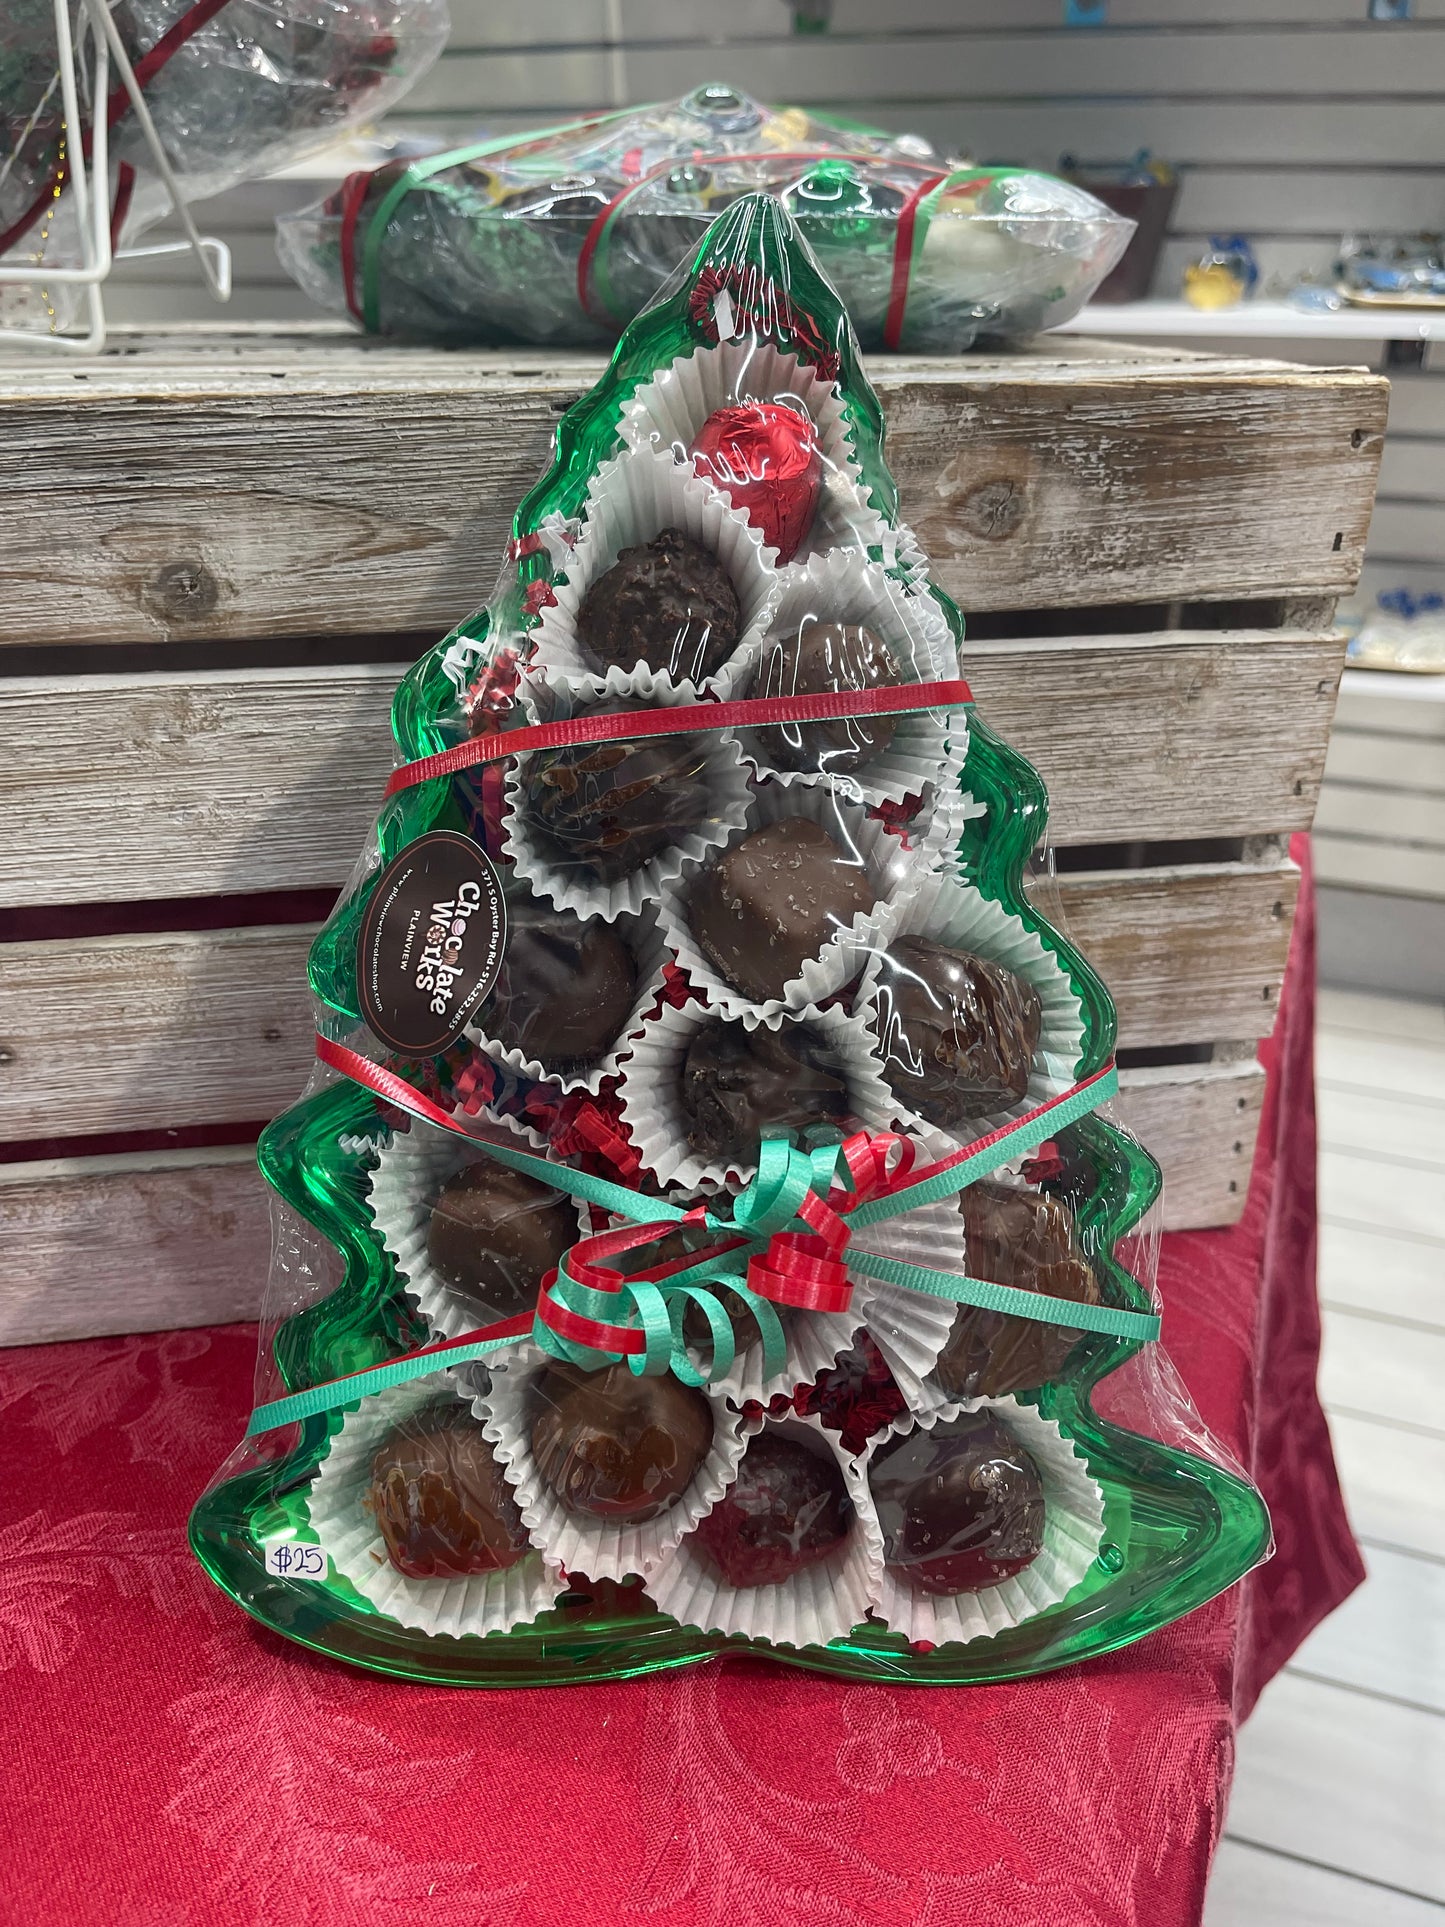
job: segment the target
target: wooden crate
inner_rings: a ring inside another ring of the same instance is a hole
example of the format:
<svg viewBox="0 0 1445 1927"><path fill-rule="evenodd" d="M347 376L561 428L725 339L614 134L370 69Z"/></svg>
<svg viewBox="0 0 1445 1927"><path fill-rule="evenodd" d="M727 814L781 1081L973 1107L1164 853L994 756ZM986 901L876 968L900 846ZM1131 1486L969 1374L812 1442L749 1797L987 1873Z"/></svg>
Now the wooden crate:
<svg viewBox="0 0 1445 1927"><path fill-rule="evenodd" d="M0 1288L0 1343L254 1315L266 1272L265 1201L249 1152L257 1124L296 1097L311 1058L305 947L357 854L390 760L386 708L401 665L488 594L512 508L543 465L554 420L597 374L595 358L406 351L319 328L279 336L211 331L130 338L98 364L0 360L0 776L10 816L0 874L6 992L0 1034L0 1221L12 1259ZM1226 1224L1241 1209L1263 1085L1254 1046L1272 1024L1298 886L1286 838L1312 821L1342 657L1329 614L1359 573L1385 422L1386 383L1369 373L1057 341L1010 357L881 360L874 366L906 512L970 622L966 667L984 714L1042 770L1052 795L1059 901L1118 998L1125 1115L1165 1165L1169 1225Z"/></svg>

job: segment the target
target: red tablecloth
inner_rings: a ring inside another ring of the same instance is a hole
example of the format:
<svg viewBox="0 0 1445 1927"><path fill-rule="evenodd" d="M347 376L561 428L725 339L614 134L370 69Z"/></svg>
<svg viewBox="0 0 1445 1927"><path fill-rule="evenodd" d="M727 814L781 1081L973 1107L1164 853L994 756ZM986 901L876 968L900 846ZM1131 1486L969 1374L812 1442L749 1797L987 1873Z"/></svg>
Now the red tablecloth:
<svg viewBox="0 0 1445 1927"><path fill-rule="evenodd" d="M1229 1781L1235 1724L1298 1642L1363 1577L1343 1514L1315 1388L1312 935L1307 906L1299 925L1247 1211L1237 1229L1164 1239L1165 1341L1210 1425L1254 1468L1275 1513L1276 1559L1210 1608L1112 1658L1017 1686L950 1690L846 1686L754 1663L710 1665L635 1683L494 1695L396 1685L316 1659L255 1628L203 1580L184 1549L187 1507L239 1433L248 1404L255 1334L238 1327L40 1348L0 1357L0 1668L6 1672L5 1829L20 1847L0 1888L0 1920L42 1927L554 1927L560 1922L746 1927L796 1916L819 1927L948 1927L1001 1918L1014 1927L1182 1927L1197 1920Z"/></svg>

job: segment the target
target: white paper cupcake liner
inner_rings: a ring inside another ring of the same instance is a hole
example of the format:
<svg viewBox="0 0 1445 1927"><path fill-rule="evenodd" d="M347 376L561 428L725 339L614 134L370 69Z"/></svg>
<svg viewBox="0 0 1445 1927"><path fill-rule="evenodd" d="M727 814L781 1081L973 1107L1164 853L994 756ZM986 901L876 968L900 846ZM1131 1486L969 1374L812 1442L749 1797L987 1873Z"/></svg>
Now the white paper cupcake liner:
<svg viewBox="0 0 1445 1927"><path fill-rule="evenodd" d="M550 1609L568 1585L555 1563L534 1547L513 1566L497 1572L447 1578L415 1579L393 1567L373 1515L364 1502L370 1487L372 1459L389 1431L446 1392L471 1409L450 1373L439 1373L368 1396L333 1436L304 1501L310 1526L334 1569L381 1613L406 1627L431 1635L459 1637L504 1633L529 1624Z"/></svg>
<svg viewBox="0 0 1445 1927"><path fill-rule="evenodd" d="M888 532L884 547L884 566L898 574L910 594L927 594L930 586L930 560L916 534L909 525L900 522Z"/></svg>
<svg viewBox="0 0 1445 1927"><path fill-rule="evenodd" d="M835 549L881 547L890 531L865 491L842 397L836 385L794 356L765 343L725 342L681 356L636 390L623 415L619 431L630 448L668 454L679 463L691 466L690 449L707 419L716 411L746 401L781 402L795 407L813 421L824 474L817 510L795 560Z"/></svg>
<svg viewBox="0 0 1445 1927"><path fill-rule="evenodd" d="M621 1116L629 1127L634 1148L660 1183L692 1191L720 1191L730 1178L745 1183L757 1169L755 1162L738 1167L708 1161L692 1151L687 1141L688 1121L680 1097L680 1075L684 1057L696 1030L725 1014L690 1000L679 1008L666 1005L631 1042L620 1097ZM808 1028L824 1037L840 1059L856 1124L871 1131L889 1130L893 1101L880 1079L871 1036L863 1025L835 1006L808 1015ZM751 1028L777 1029L794 1020L782 1012L773 1012Z"/></svg>
<svg viewBox="0 0 1445 1927"><path fill-rule="evenodd" d="M969 1143L1073 1087L1086 1031L1085 1013L1068 978L1051 951L1018 917L955 877L924 874L901 908L891 933L893 937L920 936L975 955L1009 970L1035 988L1042 1005L1042 1025L1025 1097L1015 1106L970 1120L958 1135ZM867 962L854 1007L871 1025L881 1061L884 1057L877 1003L882 957L875 955ZM896 1093L892 1098L899 1123L918 1127L922 1121Z"/></svg>
<svg viewBox="0 0 1445 1927"><path fill-rule="evenodd" d="M488 1392L473 1405L514 1489L521 1514L535 1543L570 1573L582 1573L594 1581L639 1575L646 1578L705 1514L730 1483L743 1448L739 1417L720 1395L703 1388L714 1413L713 1445L688 1488L659 1516L639 1522L608 1521L566 1508L541 1477L531 1449L528 1399L532 1383L550 1361L538 1346L526 1344L498 1355Z"/></svg>
<svg viewBox="0 0 1445 1927"><path fill-rule="evenodd" d="M958 665L952 634L927 598L909 598L882 568L853 554L836 551L812 558L806 567L789 569L769 635L750 646L738 684L740 695L760 695L754 683L772 637L790 637L804 618L867 626L888 645L908 681L925 682L957 677ZM967 712L960 708L950 713L924 712L896 716L891 741L857 770L823 773L839 795L875 805L920 796L928 800L956 790L968 749ZM744 755L762 773L787 786L818 773L779 769L762 730L745 729L738 732Z"/></svg>
<svg viewBox="0 0 1445 1927"><path fill-rule="evenodd" d="M837 932L784 988L782 996L755 1003L721 977L693 938L687 916L687 897L693 876L665 885L661 894L661 922L679 963L719 1014L738 1017L753 1026L785 1013L796 1016L815 1016L822 1003L838 994L861 971L870 955L885 946L895 929L918 866L916 854L905 850L883 823L855 805L839 801L825 779L788 785L765 784L753 794L744 823L728 835L728 846L778 820L800 817L810 819L860 858L876 898L872 911L855 916L848 927Z"/></svg>
<svg viewBox="0 0 1445 1927"><path fill-rule="evenodd" d="M583 1091L595 1096L605 1078L615 1075L629 1038L655 1001L663 983L663 966L671 958L653 907L648 905L637 918L617 918L618 932L637 961L637 989L630 1013L621 1027L611 1049L593 1065L571 1072L553 1071L518 1047L506 1047L488 1035L485 1022L486 1004L481 1007L480 1020L468 1026L468 1033L494 1062L501 1064L519 1076L535 1082L551 1084L566 1092Z"/></svg>
<svg viewBox="0 0 1445 1927"><path fill-rule="evenodd" d="M703 733L709 800L708 812L699 826L613 884L586 877L579 864L570 872L560 867L546 840L534 834L525 805L532 756L512 758L505 778L506 812L504 830L506 849L517 875L528 882L536 894L583 917L639 917L667 885L696 869L712 850L721 848L747 821L750 800L749 777L732 732ZM528 693L527 704L543 704L550 716L575 714L606 700L621 699L633 707L677 707L695 702L695 692L686 684L674 685L665 674L644 668L631 672L612 669L603 677L583 677L574 690Z"/></svg>
<svg viewBox="0 0 1445 1927"><path fill-rule="evenodd" d="M993 1637L1064 1602L1090 1572L1104 1535L1104 1493L1090 1474L1082 1453L1053 1422L1011 1397L957 1401L925 1414L908 1414L869 1440L860 1462L865 1484L861 1504L874 1511L867 1480L868 1467L879 1446L895 1437L947 1422L965 1412L990 1410L1034 1460L1040 1475L1046 1511L1040 1556L1022 1572L994 1587L953 1596L926 1594L884 1567L873 1605L879 1618L910 1641L940 1646Z"/></svg>
<svg viewBox="0 0 1445 1927"><path fill-rule="evenodd" d="M775 550L765 547L754 525L715 488L665 454L629 451L599 466L585 504L585 523L564 575L553 582L555 602L543 609L532 637L531 671L551 684L571 684L599 672L581 651L576 634L577 615L590 588L611 568L623 550L650 542L665 528L677 528L716 556L727 572L739 597L741 620L738 648L713 675L699 681L678 679L692 701L703 688L726 698L734 687L736 655L768 627L779 591ZM624 672L646 664L622 664Z"/></svg>
<svg viewBox="0 0 1445 1927"><path fill-rule="evenodd" d="M925 1383L952 1328L956 1303L874 1278L852 1266L856 1303L863 1309L862 1325L881 1353L910 1409L927 1402ZM857 1230L849 1246L851 1250L965 1276L965 1229L956 1197L946 1197ZM919 1145L913 1175L959 1148L953 1140L925 1125L909 1132Z"/></svg>
<svg viewBox="0 0 1445 1927"><path fill-rule="evenodd" d="M882 1537L874 1510L865 1497L859 1503L862 1480L860 1464L812 1417L792 1417L781 1420L757 1420L744 1429L748 1441L763 1430L803 1439L835 1458L855 1510L847 1538L825 1559L783 1581L752 1587L735 1587L728 1582L690 1535L668 1555L649 1578L648 1591L661 1611L683 1624L708 1632L738 1635L792 1648L823 1646L846 1635L865 1620L883 1582Z"/></svg>
<svg viewBox="0 0 1445 1927"><path fill-rule="evenodd" d="M447 1283L429 1260L428 1239L433 1205L442 1187L465 1166L486 1160L486 1154L450 1132L416 1121L408 1131L398 1131L370 1174L368 1204L372 1221L396 1267L399 1283L438 1337L456 1338L491 1321L475 1297ZM576 1205L579 1236L587 1235L590 1228L584 1206Z"/></svg>

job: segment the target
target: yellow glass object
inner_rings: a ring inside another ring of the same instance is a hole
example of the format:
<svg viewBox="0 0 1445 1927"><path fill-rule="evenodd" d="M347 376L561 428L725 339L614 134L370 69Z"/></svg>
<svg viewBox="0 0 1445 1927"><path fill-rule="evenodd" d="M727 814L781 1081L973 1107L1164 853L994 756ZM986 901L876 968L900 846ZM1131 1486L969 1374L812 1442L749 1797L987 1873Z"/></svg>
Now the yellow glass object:
<svg viewBox="0 0 1445 1927"><path fill-rule="evenodd" d="M1247 284L1245 278L1230 265L1220 260L1207 260L1189 265L1184 271L1182 293L1187 303L1199 310L1219 310L1237 305L1243 298Z"/></svg>

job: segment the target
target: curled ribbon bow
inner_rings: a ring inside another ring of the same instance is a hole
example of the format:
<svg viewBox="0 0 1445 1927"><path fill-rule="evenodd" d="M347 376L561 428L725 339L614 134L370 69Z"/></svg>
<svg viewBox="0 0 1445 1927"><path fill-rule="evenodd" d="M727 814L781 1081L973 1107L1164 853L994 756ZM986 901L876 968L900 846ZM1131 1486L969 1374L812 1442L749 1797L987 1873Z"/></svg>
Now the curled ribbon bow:
<svg viewBox="0 0 1445 1927"><path fill-rule="evenodd" d="M762 1336L764 1376L770 1378L784 1367L786 1345L777 1306L816 1312L846 1313L854 1293L845 1258L852 1231L846 1214L912 1168L915 1147L902 1137L857 1134L845 1142L801 1151L782 1138L762 1141L757 1175L735 1202L730 1221L695 1208L677 1219L632 1224L580 1240L541 1287L532 1335L545 1350L587 1363L626 1358L636 1373L669 1371L690 1385L728 1376L737 1353L732 1318L712 1287L722 1285L748 1305ZM620 1262L673 1230L690 1226L721 1241L713 1248L628 1274ZM705 1370L695 1366L682 1337L687 1306L697 1305L710 1327L711 1357Z"/></svg>

